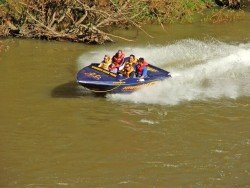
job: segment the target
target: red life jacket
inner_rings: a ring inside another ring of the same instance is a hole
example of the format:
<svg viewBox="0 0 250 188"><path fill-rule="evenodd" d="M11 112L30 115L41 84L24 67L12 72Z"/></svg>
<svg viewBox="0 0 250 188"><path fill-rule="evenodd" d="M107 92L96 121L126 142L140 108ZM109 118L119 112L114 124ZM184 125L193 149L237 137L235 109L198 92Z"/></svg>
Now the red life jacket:
<svg viewBox="0 0 250 188"><path fill-rule="evenodd" d="M125 56L125 55L122 51L122 55L119 57L117 57L117 54L113 56L112 60L115 64L120 65L121 65L122 62Z"/></svg>
<svg viewBox="0 0 250 188"><path fill-rule="evenodd" d="M139 63L136 67L136 72L140 74L142 74L144 68L148 66L148 64L145 60L140 66Z"/></svg>

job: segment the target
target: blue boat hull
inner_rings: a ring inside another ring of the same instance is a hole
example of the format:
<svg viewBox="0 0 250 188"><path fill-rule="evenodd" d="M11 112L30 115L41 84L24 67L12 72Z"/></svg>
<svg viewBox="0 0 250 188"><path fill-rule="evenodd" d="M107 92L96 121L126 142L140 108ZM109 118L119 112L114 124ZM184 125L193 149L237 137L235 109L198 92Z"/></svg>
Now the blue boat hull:
<svg viewBox="0 0 250 188"><path fill-rule="evenodd" d="M167 78L171 77L170 73L169 72L154 66L150 65L148 67L148 77L143 80L145 81L140 81L139 78L126 78L103 69L98 67L98 64L92 64L80 70L77 74L77 82L84 87L89 90L96 93L130 93L139 89L146 86L151 86L155 84L159 81L165 80Z"/></svg>

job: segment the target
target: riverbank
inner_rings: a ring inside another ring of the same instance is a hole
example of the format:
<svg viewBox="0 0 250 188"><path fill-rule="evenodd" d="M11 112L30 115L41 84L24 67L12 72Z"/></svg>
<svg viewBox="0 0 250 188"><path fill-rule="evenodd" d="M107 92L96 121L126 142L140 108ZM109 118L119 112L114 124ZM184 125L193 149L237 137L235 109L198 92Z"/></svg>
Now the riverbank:
<svg viewBox="0 0 250 188"><path fill-rule="evenodd" d="M221 23L239 20L244 16L243 11L236 11L224 9L218 9L215 3L211 0L194 0L186 1L182 0L178 1L174 0L167 1L147 0L149 1L138 0L140 1L130 0L126 1L120 0L104 0L96 2L90 1L83 1L77 0L72 2L60 0L56 1L45 1L39 0L35 2L29 0L17 2L10 0L5 0L0 7L1 11L0 18L0 37L6 37L33 38L49 40L68 41L95 44L100 44L113 41L118 38L128 41L134 40L125 36L115 35L112 32L113 28L131 29L136 29L141 31L147 36L152 38L151 34L144 29L147 24L159 24L164 30L168 24L179 23L191 23L196 21L196 17L203 21L214 23Z"/></svg>

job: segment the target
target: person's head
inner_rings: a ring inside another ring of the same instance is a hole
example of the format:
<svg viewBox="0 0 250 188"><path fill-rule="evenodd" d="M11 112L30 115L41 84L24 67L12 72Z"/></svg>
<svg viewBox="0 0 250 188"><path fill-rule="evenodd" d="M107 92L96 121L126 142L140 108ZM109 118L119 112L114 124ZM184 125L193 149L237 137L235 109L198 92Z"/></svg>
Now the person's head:
<svg viewBox="0 0 250 188"><path fill-rule="evenodd" d="M122 50L118 50L117 55L119 58L122 54Z"/></svg>
<svg viewBox="0 0 250 188"><path fill-rule="evenodd" d="M124 68L126 69L124 70L129 70L130 69L130 65L128 64L126 64Z"/></svg>
<svg viewBox="0 0 250 188"><path fill-rule="evenodd" d="M144 63L144 58L140 57L138 60L138 62L139 64Z"/></svg>
<svg viewBox="0 0 250 188"><path fill-rule="evenodd" d="M134 61L135 59L135 55L131 54L129 57L130 62Z"/></svg>
<svg viewBox="0 0 250 188"><path fill-rule="evenodd" d="M110 60L110 57L107 55L104 56L104 61L106 61Z"/></svg>

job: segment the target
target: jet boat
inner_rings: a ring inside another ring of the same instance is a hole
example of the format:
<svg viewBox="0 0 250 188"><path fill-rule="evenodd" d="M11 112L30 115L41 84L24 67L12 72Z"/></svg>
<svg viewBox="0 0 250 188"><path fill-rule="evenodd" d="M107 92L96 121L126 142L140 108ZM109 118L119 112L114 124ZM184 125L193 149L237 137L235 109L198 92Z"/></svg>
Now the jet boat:
<svg viewBox="0 0 250 188"><path fill-rule="evenodd" d="M87 89L95 93L130 93L139 89L143 87L146 87L154 85L158 82L166 79L171 77L170 73L169 72L157 67L150 64L147 67L148 71L148 75L147 77L143 79L139 79L138 77L131 77L127 78L115 73L110 72L107 70L100 68L97 63L93 63L88 66L87 66L80 70L77 74L77 78L76 78L78 83Z"/></svg>

